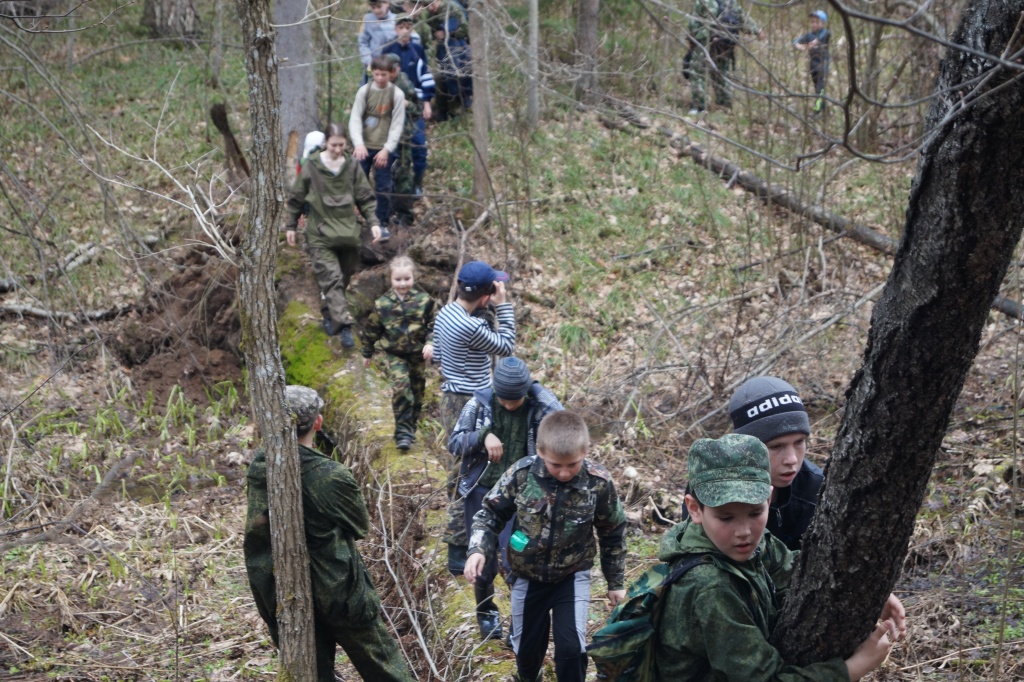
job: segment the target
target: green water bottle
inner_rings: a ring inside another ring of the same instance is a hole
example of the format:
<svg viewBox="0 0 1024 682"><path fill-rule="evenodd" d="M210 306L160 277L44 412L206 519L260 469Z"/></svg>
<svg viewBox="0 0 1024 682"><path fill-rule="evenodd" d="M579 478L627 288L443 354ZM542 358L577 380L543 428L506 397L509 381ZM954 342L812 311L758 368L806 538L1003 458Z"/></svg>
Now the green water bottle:
<svg viewBox="0 0 1024 682"><path fill-rule="evenodd" d="M518 552L523 551L529 543L529 538L522 530L518 530L510 536L509 544L512 549Z"/></svg>

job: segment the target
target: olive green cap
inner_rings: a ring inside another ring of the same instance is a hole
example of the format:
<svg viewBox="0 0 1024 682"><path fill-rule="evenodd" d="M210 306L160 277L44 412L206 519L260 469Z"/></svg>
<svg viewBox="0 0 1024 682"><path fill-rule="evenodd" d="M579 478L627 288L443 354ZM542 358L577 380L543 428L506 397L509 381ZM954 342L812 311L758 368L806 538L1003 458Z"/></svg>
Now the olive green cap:
<svg viewBox="0 0 1024 682"><path fill-rule="evenodd" d="M689 450L687 462L690 486L697 499L705 506L717 507L735 502L758 504L766 502L769 498L771 490L770 462L767 448L758 438L748 435L732 433L717 439L701 439L695 442Z"/></svg>

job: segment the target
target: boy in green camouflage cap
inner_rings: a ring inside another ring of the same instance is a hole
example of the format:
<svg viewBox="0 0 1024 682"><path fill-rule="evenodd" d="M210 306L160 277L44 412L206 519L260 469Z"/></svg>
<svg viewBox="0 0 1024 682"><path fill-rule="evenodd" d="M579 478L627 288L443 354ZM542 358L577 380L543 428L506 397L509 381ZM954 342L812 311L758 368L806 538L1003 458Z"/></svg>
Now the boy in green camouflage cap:
<svg viewBox="0 0 1024 682"><path fill-rule="evenodd" d="M321 429L323 401L314 390L303 386L286 386L285 397L289 412L294 416L299 449L305 537L309 551L318 682L334 682L335 649L340 643L362 679L387 682L411 682L414 678L382 618L380 601L354 542L368 534L369 516L361 490L350 469L313 448L314 435ZM243 546L247 574L258 612L267 625L275 646L279 641L276 594L271 541L265 453L260 449L249 468L247 475L247 513Z"/></svg>
<svg viewBox="0 0 1024 682"><path fill-rule="evenodd" d="M752 682L775 680L814 680L843 682L857 680L881 664L895 639L905 631L905 612L899 600L892 594L882 611L882 621L848 659L837 658L800 667L786 664L769 641L781 606L776 593L788 589L797 554L765 531L772 489L768 450L757 437L731 433L717 440L699 439L690 449L687 462L690 483L685 499L690 518L671 529L663 539L658 558L673 565L695 555L704 555L704 562L686 573L662 598L664 605L655 640L655 679L666 681L696 680Z"/></svg>

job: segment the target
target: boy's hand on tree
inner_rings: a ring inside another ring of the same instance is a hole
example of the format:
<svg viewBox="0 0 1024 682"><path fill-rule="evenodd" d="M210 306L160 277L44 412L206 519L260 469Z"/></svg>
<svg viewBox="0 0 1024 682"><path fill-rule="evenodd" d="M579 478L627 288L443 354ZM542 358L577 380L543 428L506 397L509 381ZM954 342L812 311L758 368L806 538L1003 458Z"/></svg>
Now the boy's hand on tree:
<svg viewBox="0 0 1024 682"><path fill-rule="evenodd" d="M895 595L891 593L888 598L880 617L884 621L891 621L894 623L896 630L893 637L893 642L906 636L906 616L905 609L901 602Z"/></svg>
<svg viewBox="0 0 1024 682"><path fill-rule="evenodd" d="M485 564L485 557L479 553L473 553L467 559L463 575L472 585L480 575Z"/></svg>
<svg viewBox="0 0 1024 682"><path fill-rule="evenodd" d="M896 625L890 619L878 624L866 640L860 644L852 655L845 660L851 682L856 682L873 670L880 666L888 656L892 645L891 635L897 631Z"/></svg>

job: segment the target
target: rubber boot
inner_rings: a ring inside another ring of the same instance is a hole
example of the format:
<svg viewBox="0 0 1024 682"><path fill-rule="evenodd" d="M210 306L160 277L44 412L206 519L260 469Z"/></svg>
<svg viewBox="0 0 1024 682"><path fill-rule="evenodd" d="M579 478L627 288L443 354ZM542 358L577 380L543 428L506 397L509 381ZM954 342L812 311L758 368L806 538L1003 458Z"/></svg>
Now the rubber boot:
<svg viewBox="0 0 1024 682"><path fill-rule="evenodd" d="M484 586L474 585L474 590L476 602L476 614L482 640L495 639L502 639L501 615L494 604L493 598L494 594L494 587L492 582Z"/></svg>
<svg viewBox="0 0 1024 682"><path fill-rule="evenodd" d="M459 577L463 575L464 570L467 559L468 547L459 545L448 544L448 550L447 567L449 572L455 577Z"/></svg>

